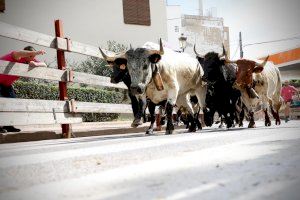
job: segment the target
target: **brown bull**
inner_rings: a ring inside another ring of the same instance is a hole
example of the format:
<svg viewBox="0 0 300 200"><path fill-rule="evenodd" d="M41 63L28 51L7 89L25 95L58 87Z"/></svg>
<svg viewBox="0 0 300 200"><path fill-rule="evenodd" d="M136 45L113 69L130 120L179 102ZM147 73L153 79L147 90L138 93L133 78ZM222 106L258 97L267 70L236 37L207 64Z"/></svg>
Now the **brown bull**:
<svg viewBox="0 0 300 200"><path fill-rule="evenodd" d="M268 113L268 104L275 120L276 125L281 124L278 112L281 106L282 102L280 95L281 87L281 77L278 68L274 66L272 62L267 62L269 55L261 64L254 61L245 59L241 59L236 61L229 61L227 58L227 62L233 63L237 63L237 74L236 81L234 86L241 91L242 96L242 100L248 109L249 110L250 120L248 127L252 128L256 126L255 125L253 114L254 114L253 109L258 105L261 101L265 115L265 125L270 127L271 123Z"/></svg>

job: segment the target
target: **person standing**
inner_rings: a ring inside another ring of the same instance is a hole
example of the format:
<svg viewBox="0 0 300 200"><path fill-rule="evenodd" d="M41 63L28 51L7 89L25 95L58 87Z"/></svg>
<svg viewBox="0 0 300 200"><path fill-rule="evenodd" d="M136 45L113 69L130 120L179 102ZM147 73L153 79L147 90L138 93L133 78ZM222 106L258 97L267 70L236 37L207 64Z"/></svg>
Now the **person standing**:
<svg viewBox="0 0 300 200"><path fill-rule="evenodd" d="M290 107L292 102L292 98L294 94L298 93L298 91L295 87L290 85L288 80L286 80L283 84L282 90L281 91L281 95L284 100L285 104L286 104L284 112L285 118L285 122L288 122L290 119Z"/></svg>
<svg viewBox="0 0 300 200"><path fill-rule="evenodd" d="M38 51L31 46L26 46L23 50L19 51L13 51L1 57L0 56L0 60L27 64L32 67L47 67L47 65L43 62L41 62L35 59L36 56L45 54L45 50L40 50ZM16 98L16 96L12 86L14 82L20 78L19 76L0 74L0 97L15 98ZM11 126L0 126L0 133L11 132L18 132L21 130Z"/></svg>

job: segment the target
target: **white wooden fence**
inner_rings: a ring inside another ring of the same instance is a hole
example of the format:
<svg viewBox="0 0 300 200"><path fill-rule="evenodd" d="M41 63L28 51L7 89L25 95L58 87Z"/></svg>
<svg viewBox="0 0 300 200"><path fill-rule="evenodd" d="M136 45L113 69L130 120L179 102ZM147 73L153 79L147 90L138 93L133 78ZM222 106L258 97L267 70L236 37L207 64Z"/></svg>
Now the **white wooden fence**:
<svg viewBox="0 0 300 200"><path fill-rule="evenodd" d="M81 113L132 113L131 106L126 104L91 103L89 102L79 102L65 98L59 101L28 99L22 99L0 98L0 126L9 125L22 125L45 124L60 124L69 126L70 124L83 122L82 121ZM0 74L16 75L18 76L58 81L62 83L82 83L91 85L127 89L127 88L123 83L115 84L110 83L110 77L105 77L73 71L67 68L62 70L60 69L31 67L26 64L14 63L12 62L0 61ZM101 58L102 56L97 47L92 46L73 41L67 38L55 37L36 32L15 26L0 21L0 36L30 43L41 46L52 48L62 52L66 51ZM63 129L63 133L64 137L70 137L72 129ZM105 52L110 54L113 52Z"/></svg>

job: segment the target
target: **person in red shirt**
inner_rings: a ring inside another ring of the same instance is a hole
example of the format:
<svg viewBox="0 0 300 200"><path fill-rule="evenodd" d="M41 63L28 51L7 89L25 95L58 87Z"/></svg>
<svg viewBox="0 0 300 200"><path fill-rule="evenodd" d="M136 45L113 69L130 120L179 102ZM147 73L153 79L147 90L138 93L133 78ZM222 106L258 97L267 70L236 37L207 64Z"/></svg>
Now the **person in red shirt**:
<svg viewBox="0 0 300 200"><path fill-rule="evenodd" d="M41 50L39 51L35 50L32 46L28 46L23 49L24 50L18 51L14 51L1 57L0 56L0 60L28 64L32 67L47 67L46 64L35 59L35 56L45 54L45 51ZM16 98L16 96L12 86L14 82L20 78L19 76L0 74L0 97L15 98ZM0 125L0 133L11 132L18 132L21 130L11 126L5 126L1 127Z"/></svg>
<svg viewBox="0 0 300 200"><path fill-rule="evenodd" d="M285 113L285 122L287 122L289 121L290 113L290 106L292 102L292 98L294 94L298 93L298 90L293 86L289 85L289 81L287 80L286 80L283 85L281 92L281 95L284 100L284 101L286 105L284 113Z"/></svg>

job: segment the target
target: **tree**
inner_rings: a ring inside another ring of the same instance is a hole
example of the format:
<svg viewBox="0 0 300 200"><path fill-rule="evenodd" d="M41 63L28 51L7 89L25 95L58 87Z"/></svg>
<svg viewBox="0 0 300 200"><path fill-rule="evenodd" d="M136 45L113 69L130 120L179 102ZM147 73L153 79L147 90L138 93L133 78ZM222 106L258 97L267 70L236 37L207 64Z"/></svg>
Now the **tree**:
<svg viewBox="0 0 300 200"><path fill-rule="evenodd" d="M112 70L111 68L107 66L107 64L104 59L95 57L88 57L87 60L84 61L79 64L78 65L75 70L78 71L80 71L86 73L93 74L97 75L110 77ZM108 49L107 47L108 50L113 52L118 53L125 51L129 48L128 47L122 44L120 44L115 41L108 41L107 43Z"/></svg>

